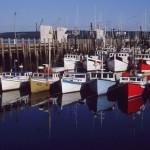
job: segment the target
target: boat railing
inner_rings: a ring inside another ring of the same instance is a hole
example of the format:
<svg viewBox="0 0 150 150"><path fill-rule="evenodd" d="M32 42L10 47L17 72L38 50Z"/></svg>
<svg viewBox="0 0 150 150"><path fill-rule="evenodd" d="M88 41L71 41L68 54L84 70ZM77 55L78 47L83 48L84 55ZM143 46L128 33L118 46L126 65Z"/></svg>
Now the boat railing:
<svg viewBox="0 0 150 150"><path fill-rule="evenodd" d="M147 80L146 82L146 78L136 77L120 77L119 82L122 83L129 83L142 84L140 85L146 84Z"/></svg>
<svg viewBox="0 0 150 150"><path fill-rule="evenodd" d="M63 80L71 80L75 82L78 82L76 81L81 82L86 82L86 73L67 73L69 74L64 74L63 76Z"/></svg>
<svg viewBox="0 0 150 150"><path fill-rule="evenodd" d="M72 59L76 59L80 60L80 55L71 54L67 54L63 56L65 57L63 58L66 58L69 59L67 58Z"/></svg>
<svg viewBox="0 0 150 150"><path fill-rule="evenodd" d="M89 75L90 80L94 79L98 79L111 80L115 80L115 74L111 72L90 72Z"/></svg>
<svg viewBox="0 0 150 150"><path fill-rule="evenodd" d="M142 59L146 60L150 60L150 55L148 54L138 54L135 56L135 60L141 60Z"/></svg>
<svg viewBox="0 0 150 150"><path fill-rule="evenodd" d="M43 73L33 73L32 76L34 78L44 78L45 76L45 74Z"/></svg>
<svg viewBox="0 0 150 150"><path fill-rule="evenodd" d="M0 73L0 76L7 77L21 76L32 76L32 72L21 73L7 72L2 72L4 73Z"/></svg>
<svg viewBox="0 0 150 150"><path fill-rule="evenodd" d="M53 73L52 76L54 78L59 78L60 76L60 74L58 73Z"/></svg>
<svg viewBox="0 0 150 150"><path fill-rule="evenodd" d="M6 77L10 77L15 75L11 72L4 72L0 74L1 76Z"/></svg>
<svg viewBox="0 0 150 150"><path fill-rule="evenodd" d="M44 73L33 73L32 76L32 78L47 78L45 77L56 79L60 78L60 74L58 73L53 73L49 75Z"/></svg>
<svg viewBox="0 0 150 150"><path fill-rule="evenodd" d="M130 55L126 52L122 52L118 53L109 53L109 57L121 57L125 59L126 57L126 60L129 56Z"/></svg>

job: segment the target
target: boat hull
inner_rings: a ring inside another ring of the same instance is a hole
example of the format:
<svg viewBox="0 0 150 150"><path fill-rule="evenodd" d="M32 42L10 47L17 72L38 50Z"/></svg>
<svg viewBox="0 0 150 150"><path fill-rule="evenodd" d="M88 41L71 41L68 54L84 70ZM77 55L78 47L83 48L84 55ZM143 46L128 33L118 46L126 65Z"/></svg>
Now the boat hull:
<svg viewBox="0 0 150 150"><path fill-rule="evenodd" d="M138 84L130 83L127 83L120 85L118 89L119 95L120 95L125 98L128 99L130 99L136 97L143 96L145 90L145 86Z"/></svg>
<svg viewBox="0 0 150 150"><path fill-rule="evenodd" d="M118 106L121 111L128 114L136 113L137 112L144 108L145 101L146 100L142 98L144 97L136 97L134 98L129 99L125 99L123 98L118 100Z"/></svg>
<svg viewBox="0 0 150 150"><path fill-rule="evenodd" d="M77 82L67 81L62 79L61 82L62 93L66 93L79 92L81 89L81 83Z"/></svg>
<svg viewBox="0 0 150 150"><path fill-rule="evenodd" d="M107 93L109 87L110 87L116 84L116 83L115 81L100 79L96 79L92 80L86 83L82 86L82 90L84 91L84 94L89 94L86 96L93 95L102 95Z"/></svg>
<svg viewBox="0 0 150 150"><path fill-rule="evenodd" d="M145 73L146 73L150 72L150 64L143 64L143 63L139 65L139 68L140 72Z"/></svg>
<svg viewBox="0 0 150 150"><path fill-rule="evenodd" d="M101 68L101 61L99 60L88 58L83 62L83 66L85 70L86 69L88 71L94 71L102 69Z"/></svg>
<svg viewBox="0 0 150 150"><path fill-rule="evenodd" d="M31 79L30 81L31 93L37 93L45 91L49 91L50 87L50 84L47 80L43 81Z"/></svg>
<svg viewBox="0 0 150 150"><path fill-rule="evenodd" d="M16 90L20 89L21 83L20 81L11 79L1 79L2 91L7 91Z"/></svg>
<svg viewBox="0 0 150 150"><path fill-rule="evenodd" d="M128 67L128 63L115 59L116 60L112 59L114 60L109 60L107 63L108 69L114 72L117 72L126 71Z"/></svg>

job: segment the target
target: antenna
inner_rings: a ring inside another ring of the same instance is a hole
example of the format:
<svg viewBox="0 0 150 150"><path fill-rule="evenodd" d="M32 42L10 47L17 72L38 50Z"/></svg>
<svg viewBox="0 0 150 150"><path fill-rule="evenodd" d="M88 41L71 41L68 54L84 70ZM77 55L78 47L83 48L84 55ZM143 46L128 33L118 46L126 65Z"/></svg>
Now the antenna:
<svg viewBox="0 0 150 150"><path fill-rule="evenodd" d="M16 12L14 12L14 39L16 39Z"/></svg>
<svg viewBox="0 0 150 150"><path fill-rule="evenodd" d="M76 29L79 25L79 8L77 4L76 9L76 21L75 19L76 23L75 21Z"/></svg>
<svg viewBox="0 0 150 150"><path fill-rule="evenodd" d="M36 33L38 30L38 23L36 21L35 25L36 29Z"/></svg>
<svg viewBox="0 0 150 150"><path fill-rule="evenodd" d="M144 18L144 30L147 31L147 9L145 9Z"/></svg>
<svg viewBox="0 0 150 150"><path fill-rule="evenodd" d="M96 30L97 22L97 12L96 5L94 5L94 20L95 28Z"/></svg>
<svg viewBox="0 0 150 150"><path fill-rule="evenodd" d="M42 25L44 21L43 18L41 18L39 26L38 31L40 30L40 26Z"/></svg>

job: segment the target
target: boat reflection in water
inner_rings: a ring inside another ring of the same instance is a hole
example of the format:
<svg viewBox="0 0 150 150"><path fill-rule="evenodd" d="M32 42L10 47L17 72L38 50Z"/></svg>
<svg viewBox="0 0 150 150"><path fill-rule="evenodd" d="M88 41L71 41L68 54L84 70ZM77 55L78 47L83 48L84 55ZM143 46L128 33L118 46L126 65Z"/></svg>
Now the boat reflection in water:
<svg viewBox="0 0 150 150"><path fill-rule="evenodd" d="M29 102L29 97L28 93L27 95L22 95L19 90L15 90L17 91L4 92L2 93L0 97L1 97L0 104L0 108L1 112L6 111L12 110L12 109L17 107L20 106L27 105Z"/></svg>
<svg viewBox="0 0 150 150"><path fill-rule="evenodd" d="M36 93L32 93L30 96L30 105L33 107L41 104L47 102L50 96L50 95L49 91L43 91L45 92Z"/></svg>
<svg viewBox="0 0 150 150"><path fill-rule="evenodd" d="M89 108L89 110L94 112L98 114L99 112L104 111L114 110L116 102L109 101L106 95L101 95L103 96L95 96L89 97L86 99L86 103Z"/></svg>
<svg viewBox="0 0 150 150"><path fill-rule="evenodd" d="M115 109L116 103L115 101L109 101L107 96L105 95L101 95L103 96L95 96L89 97L86 99L86 103L90 111L93 112L94 116L96 117L100 117L101 123L101 127L104 119L104 115L105 111L113 111Z"/></svg>
<svg viewBox="0 0 150 150"><path fill-rule="evenodd" d="M132 114L134 113L143 111L145 108L145 104L147 99L142 97L142 96L140 97L136 97L128 99L122 98L120 97L118 100L118 106L121 111L127 114Z"/></svg>
<svg viewBox="0 0 150 150"><path fill-rule="evenodd" d="M7 144L10 150L12 146L14 150L19 148L17 147L24 147L24 149L44 149L87 149L97 149L97 147L101 147L101 149L122 149L122 145L126 144L125 145L124 149L128 149L132 148L132 150L138 147L142 148L146 141L149 137L149 116L150 112L147 108L144 112L144 120L142 120L143 111L146 103L145 99L139 97L131 100L120 98L110 99L105 95L88 97L81 104L81 96L79 92L76 93L64 94L57 97L51 98L49 93L43 92L38 94L24 95L30 98L28 101L23 101L21 107L19 107L15 111L11 108L11 118L9 112L0 113L0 125L1 141L0 146L3 150ZM18 92L14 91L11 93L3 93L1 101L0 109L8 104L12 105L16 100L19 102L20 97L24 97ZM7 143L10 138L17 142L13 142L10 144ZM22 107L27 103L27 107ZM23 110L19 108L25 108ZM117 109L119 106L119 110ZM127 115L132 114L134 115Z"/></svg>
<svg viewBox="0 0 150 150"><path fill-rule="evenodd" d="M74 92L76 93L71 93L63 94L58 96L57 103L61 108L62 110L64 107L77 102L80 100L81 100L81 96L80 92Z"/></svg>

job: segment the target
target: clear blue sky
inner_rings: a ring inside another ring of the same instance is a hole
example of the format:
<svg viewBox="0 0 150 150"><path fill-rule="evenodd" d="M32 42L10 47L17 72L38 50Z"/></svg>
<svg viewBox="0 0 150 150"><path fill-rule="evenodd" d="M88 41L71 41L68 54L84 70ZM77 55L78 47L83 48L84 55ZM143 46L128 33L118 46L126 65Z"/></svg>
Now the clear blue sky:
<svg viewBox="0 0 150 150"><path fill-rule="evenodd" d="M54 26L60 25L64 26L66 25L72 27L78 26L83 28L88 27L90 22L97 22L102 24L106 24L109 27L120 27L128 29L137 29L139 25L144 25L145 9L147 13L147 28L150 29L150 0L1 0L0 7L0 32L13 31L14 17L14 12L16 12L16 31L31 30L35 30L35 22L40 23L40 21L43 17L43 24L56 25Z"/></svg>

